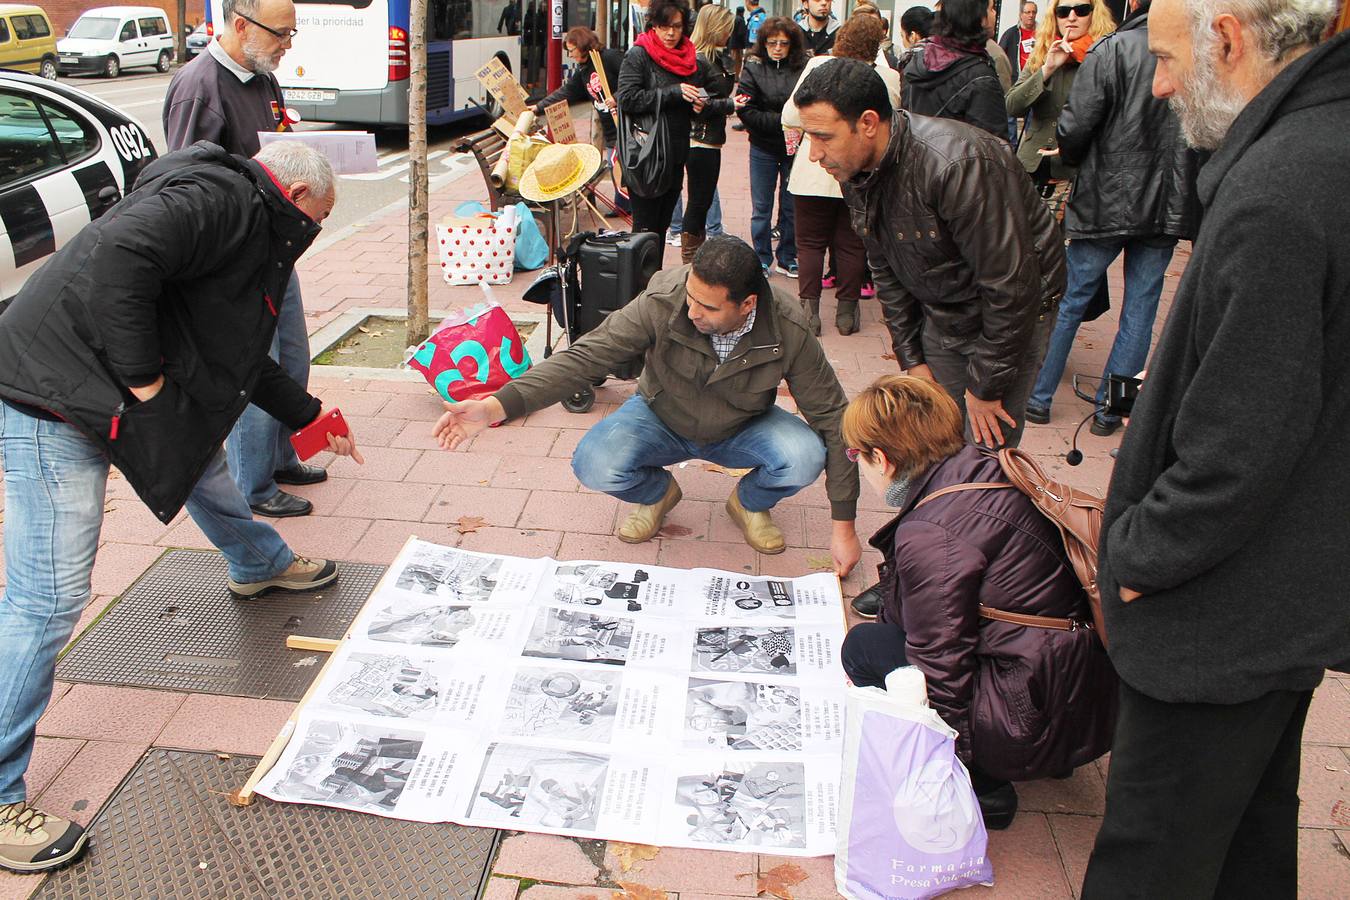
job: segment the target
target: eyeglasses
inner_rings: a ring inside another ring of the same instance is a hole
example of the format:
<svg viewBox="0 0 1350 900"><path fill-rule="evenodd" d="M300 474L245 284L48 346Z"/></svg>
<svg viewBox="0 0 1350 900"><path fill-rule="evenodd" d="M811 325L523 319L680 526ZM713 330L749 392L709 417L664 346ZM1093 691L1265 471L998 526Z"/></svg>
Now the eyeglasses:
<svg viewBox="0 0 1350 900"><path fill-rule="evenodd" d="M787 39L782 39L780 40L767 40L765 43L767 47L790 47L792 42Z"/></svg>
<svg viewBox="0 0 1350 900"><path fill-rule="evenodd" d="M860 449L851 447L845 449L846 458L851 462L856 463L862 454L864 452Z"/></svg>
<svg viewBox="0 0 1350 900"><path fill-rule="evenodd" d="M290 41L299 33L297 29L289 29L285 31L278 30L268 26L248 16L241 13L236 13L239 17L263 30L282 41Z"/></svg>
<svg viewBox="0 0 1350 900"><path fill-rule="evenodd" d="M1066 19L1072 14L1080 18L1086 18L1090 17L1093 11L1093 4L1078 4L1071 6L1057 6L1055 12L1057 18Z"/></svg>

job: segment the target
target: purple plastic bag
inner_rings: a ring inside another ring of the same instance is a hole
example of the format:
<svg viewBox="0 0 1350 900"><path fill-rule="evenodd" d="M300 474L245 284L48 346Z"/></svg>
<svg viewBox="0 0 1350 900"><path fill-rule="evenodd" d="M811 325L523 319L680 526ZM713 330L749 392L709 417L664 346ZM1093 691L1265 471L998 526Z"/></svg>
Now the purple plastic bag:
<svg viewBox="0 0 1350 900"><path fill-rule="evenodd" d="M837 890L850 900L922 900L959 888L993 884L993 869L986 852L987 836L968 773L955 754L955 734L932 709L874 688L849 689L837 850L835 864Z"/></svg>

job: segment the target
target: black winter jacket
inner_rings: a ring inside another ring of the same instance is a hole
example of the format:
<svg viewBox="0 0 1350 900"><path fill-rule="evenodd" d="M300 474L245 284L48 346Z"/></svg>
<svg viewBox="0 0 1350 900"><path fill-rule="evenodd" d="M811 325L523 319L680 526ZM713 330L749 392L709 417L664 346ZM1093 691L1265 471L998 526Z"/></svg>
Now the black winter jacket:
<svg viewBox="0 0 1350 900"><path fill-rule="evenodd" d="M781 112L802 72L802 67L789 67L787 60L762 60L755 56L748 56L743 66L737 91L751 98L739 112L751 145L780 159L787 157L781 119Z"/></svg>
<svg viewBox="0 0 1350 900"><path fill-rule="evenodd" d="M320 229L289 200L261 164L230 155L214 144L202 142L160 158L144 170L135 189L103 216L89 224L30 278L0 319L0 396L55 413L101 447L160 521L172 520L244 408L252 401L294 430L317 417L321 403L303 390L268 356L277 316L294 263ZM149 384L163 373L164 388L151 400L138 403L127 387Z"/></svg>
<svg viewBox="0 0 1350 900"><path fill-rule="evenodd" d="M703 71L699 69L689 76L679 76L657 64L642 47L634 45L625 54L620 71L616 94L621 117L630 115L638 123L648 120L656 111L659 99L661 116L666 120L671 146L667 157L673 166L683 169L688 154L692 115L691 105L683 98L680 86L683 82L702 87Z"/></svg>
<svg viewBox="0 0 1350 900"><path fill-rule="evenodd" d="M965 124L899 112L892 120L890 141L876 171L859 175L842 186L855 231L861 236L900 367L907 370L925 361L920 337L925 331L948 349L973 347L969 365L970 390L982 400L1001 399L1015 378L1039 315L1064 293L1066 278L1065 246L1057 225L1006 142Z"/></svg>
<svg viewBox="0 0 1350 900"><path fill-rule="evenodd" d="M1201 210L1195 185L1204 156L1186 145L1169 102L1152 97L1151 90L1156 61L1148 49L1147 12L1129 19L1115 32L1099 40L1087 53L1056 126L1061 162L1078 168L1064 221L1068 238L1165 235L1186 239L1195 237Z"/></svg>
<svg viewBox="0 0 1350 900"><path fill-rule="evenodd" d="M1350 594L1346 586L1346 549L1350 544L1350 468L1344 459L1350 436L1350 236L1344 217L1350 189L1350 36L1347 32L1293 62L1244 107L1199 178L1204 220L1123 441L1110 486L1103 525L1099 575L1112 659L1122 679L1142 693L1165 702L1236 704L1276 691L1311 691L1327 669L1350 667ZM1143 593L1127 605L1119 599L1120 584Z"/></svg>
<svg viewBox="0 0 1350 900"><path fill-rule="evenodd" d="M1003 89L992 61L986 52L955 51L926 40L910 50L903 72L902 108L918 115L952 119L967 123L1006 140L1008 131Z"/></svg>
<svg viewBox="0 0 1350 900"><path fill-rule="evenodd" d="M546 107L563 100L571 103L590 102L603 104L603 94L590 59L588 57L576 66L571 76L558 88L543 98L534 108L535 115L543 115ZM624 55L622 50L606 48L599 51L606 78L612 91L617 89L618 78ZM613 146L616 139L616 128L614 119L607 110L598 113L606 146Z"/></svg>
<svg viewBox="0 0 1350 900"><path fill-rule="evenodd" d="M701 112L694 114L691 123L691 140L714 146L722 146L726 141L726 127L727 117L735 112L734 102L731 96L736 83L734 65L729 52L723 49L710 60L702 54L698 55L699 73L710 98Z"/></svg>

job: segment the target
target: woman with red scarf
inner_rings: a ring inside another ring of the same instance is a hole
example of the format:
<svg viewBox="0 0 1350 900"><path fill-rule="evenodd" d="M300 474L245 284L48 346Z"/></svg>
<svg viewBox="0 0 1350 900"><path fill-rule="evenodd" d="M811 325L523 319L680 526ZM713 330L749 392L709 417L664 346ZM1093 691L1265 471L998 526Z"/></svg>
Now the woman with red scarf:
<svg viewBox="0 0 1350 900"><path fill-rule="evenodd" d="M620 70L616 96L621 116L633 116L639 121L654 114L658 108L666 123L667 155L672 171L683 172L689 151L691 116L703 110L708 98L702 90L703 77L698 65L694 45L688 35L691 17L686 0L653 0L648 9L645 30L636 40L625 56ZM675 206L681 194L683 178L677 179L669 190L656 196L638 196L649 192L629 182L631 174L625 169L624 176L633 208L633 232L655 232L664 244Z"/></svg>

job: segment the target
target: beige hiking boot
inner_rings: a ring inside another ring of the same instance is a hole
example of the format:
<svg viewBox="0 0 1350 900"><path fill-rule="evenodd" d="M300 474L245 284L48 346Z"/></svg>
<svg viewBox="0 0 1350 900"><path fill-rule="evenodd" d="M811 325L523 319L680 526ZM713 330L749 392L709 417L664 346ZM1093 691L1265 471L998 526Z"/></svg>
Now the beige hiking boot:
<svg viewBox="0 0 1350 900"><path fill-rule="evenodd" d="M773 521L768 511L754 512L746 510L741 504L737 491L733 490L726 503L726 511L736 525L740 528L747 543L758 552L771 555L781 553L787 548L783 533Z"/></svg>
<svg viewBox="0 0 1350 900"><path fill-rule="evenodd" d="M665 517L682 499L682 492L676 480L672 476L664 495L656 504L646 505L638 505L618 530L619 540L629 543L642 543L654 537L661 527Z"/></svg>
<svg viewBox="0 0 1350 900"><path fill-rule="evenodd" d="M314 590L328 586L337 580L338 572L336 563L330 560L312 559L296 555L287 569L272 578L257 582L241 583L231 579L227 582L230 593L237 600L255 599L272 590L291 591L303 591Z"/></svg>
<svg viewBox="0 0 1350 900"><path fill-rule="evenodd" d="M23 874L44 872L64 866L78 857L86 845L88 837L83 828L77 824L42 812L23 801L0 806L0 868Z"/></svg>

